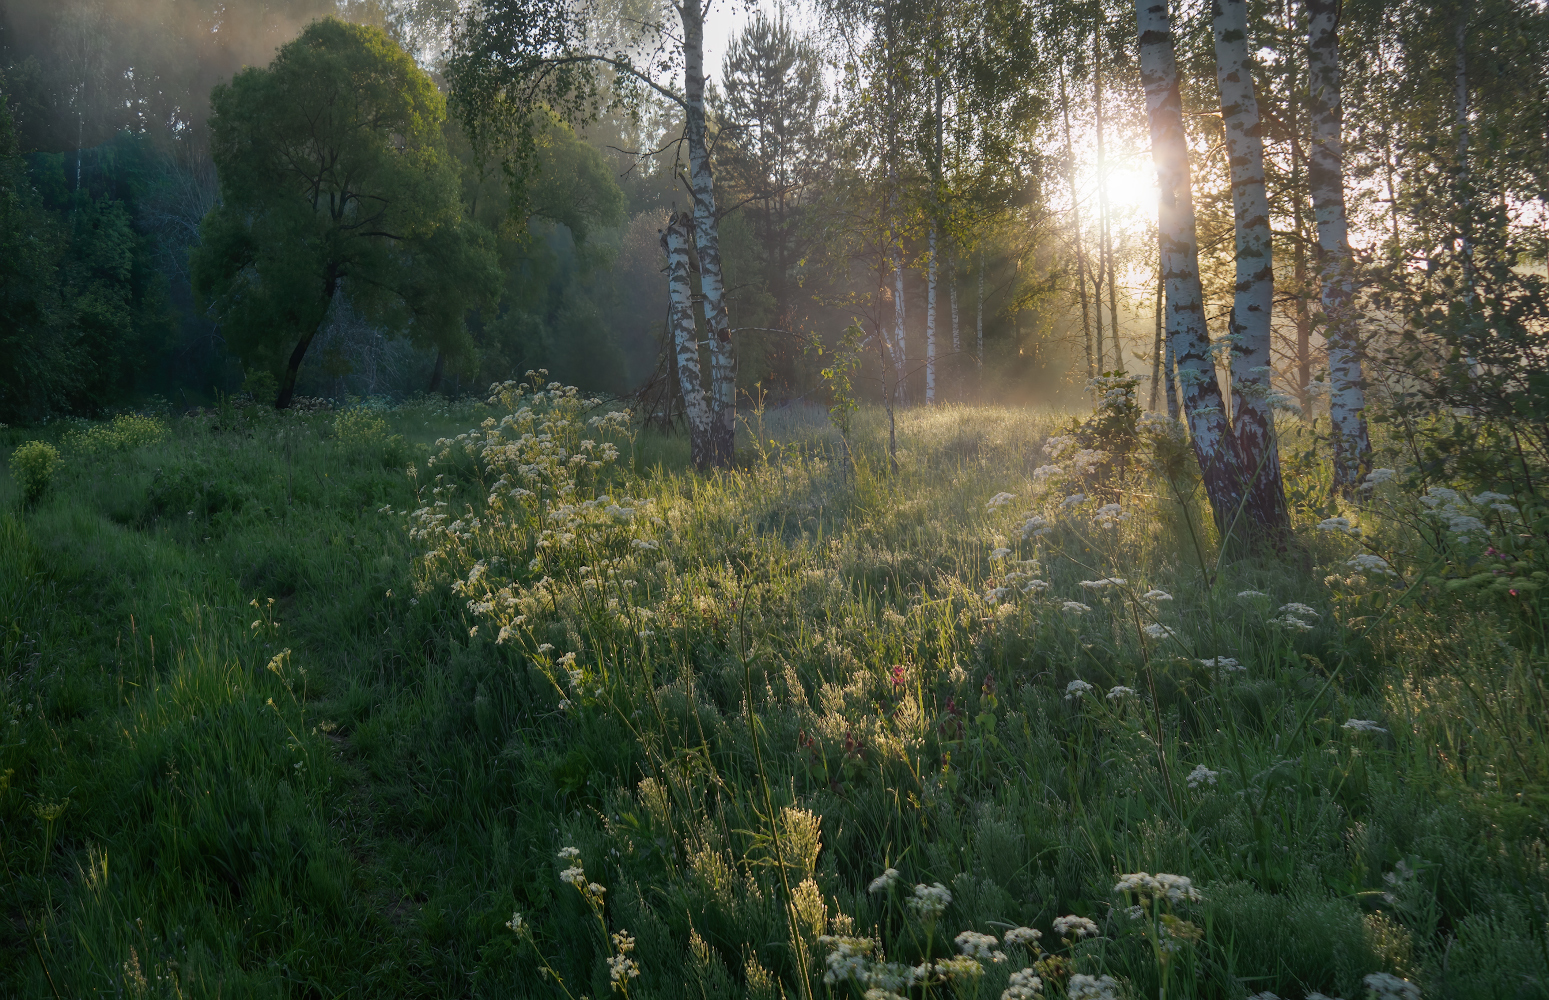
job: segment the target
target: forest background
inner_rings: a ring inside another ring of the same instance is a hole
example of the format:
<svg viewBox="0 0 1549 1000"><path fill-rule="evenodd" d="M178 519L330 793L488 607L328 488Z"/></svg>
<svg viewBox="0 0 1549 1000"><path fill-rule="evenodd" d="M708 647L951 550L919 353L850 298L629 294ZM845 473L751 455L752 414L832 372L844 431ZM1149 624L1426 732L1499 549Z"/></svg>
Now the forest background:
<svg viewBox="0 0 1549 1000"><path fill-rule="evenodd" d="M1146 377L1151 407L1165 398L1154 184L1131 9L1119 4L832 5L744 14L720 66L709 66L709 121L740 389L782 400L822 396L820 372L847 325L902 324L906 398L943 400L1074 402L1089 376L1120 367ZM10 363L0 375L0 421L23 423L157 404L182 410L237 391L266 364L229 341L193 293L188 259L219 196L207 129L210 88L248 65L262 66L308 22L325 14L383 26L447 90L443 73L459 42L453 3L82 2L8 4L0 23L0 70L5 91L2 344ZM455 94L443 128L462 177L465 216L494 237L501 275L497 295L466 310L466 335L397 337L356 310L341 291L302 367L298 392L329 397L472 391L538 366L583 389L625 395L655 382L673 392L664 344L667 294L660 235L672 206L689 204L682 110L652 90L606 74L591 112L556 118L531 164L512 174L508 150L472 144ZM1374 345L1400 333L1423 304L1412 279L1458 266L1465 243L1512 267L1542 270L1546 124L1543 12L1533 5L1503 3L1461 19L1423 4L1347 5L1342 18L1348 201L1364 296L1380 314L1363 334ZM1273 375L1277 405L1314 412L1326 378L1308 164L1304 9L1264 3L1251 8L1276 266ZM1207 5L1174 12L1193 165L1208 322L1224 332L1233 294L1232 214ZM602 6L588 13L594 33L645 66L656 56L641 11ZM882 365L868 355L858 385L863 398L882 398ZM1477 191L1471 227L1458 221L1460 170ZM1459 124L1474 143L1467 167L1458 166ZM887 272L896 246L901 297ZM884 129L906 141L883 152ZM732 20L717 11L712 36Z"/></svg>

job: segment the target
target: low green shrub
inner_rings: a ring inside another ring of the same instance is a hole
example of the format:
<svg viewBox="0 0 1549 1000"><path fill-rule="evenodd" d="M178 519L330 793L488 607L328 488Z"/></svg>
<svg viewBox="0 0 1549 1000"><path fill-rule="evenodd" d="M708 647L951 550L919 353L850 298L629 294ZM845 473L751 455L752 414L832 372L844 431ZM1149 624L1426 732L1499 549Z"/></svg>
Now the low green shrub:
<svg viewBox="0 0 1549 1000"><path fill-rule="evenodd" d="M34 440L21 445L13 453L9 462L10 471L21 490L25 502L36 502L49 487L62 462L58 449L46 442Z"/></svg>
<svg viewBox="0 0 1549 1000"><path fill-rule="evenodd" d="M167 437L168 431L164 422L154 417L137 414L120 414L107 423L94 424L83 429L69 432L60 441L68 451L79 454L98 455L123 451L158 443Z"/></svg>

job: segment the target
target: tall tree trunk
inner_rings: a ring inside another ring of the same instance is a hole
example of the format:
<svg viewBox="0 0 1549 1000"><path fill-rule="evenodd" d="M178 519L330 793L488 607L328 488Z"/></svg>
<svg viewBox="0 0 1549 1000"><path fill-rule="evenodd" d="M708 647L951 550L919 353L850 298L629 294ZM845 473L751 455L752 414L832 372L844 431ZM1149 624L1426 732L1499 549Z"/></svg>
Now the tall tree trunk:
<svg viewBox="0 0 1549 1000"><path fill-rule="evenodd" d="M296 380L299 374L299 370L309 347L328 320L339 285L339 277L330 270L325 279L325 289L323 313L314 327L303 335L295 347L283 372L274 405L275 410L288 409L292 402Z"/></svg>
<svg viewBox="0 0 1549 1000"><path fill-rule="evenodd" d="M1165 398L1168 417L1173 420L1178 420L1180 416L1180 409L1177 388L1175 342L1172 336L1164 336L1163 363L1163 376L1165 383Z"/></svg>
<svg viewBox="0 0 1549 1000"><path fill-rule="evenodd" d="M684 0L679 10L684 32L686 120L694 209L694 229L701 276L701 290L711 357L712 462L721 466L730 466L734 454L736 418L735 357L731 339L720 253L713 176L708 154L704 97L703 46L703 10L698 0Z"/></svg>
<svg viewBox="0 0 1549 1000"><path fill-rule="evenodd" d="M701 384L701 368L689 273L689 238L695 220L687 213L673 212L662 238L662 244L666 252L669 295L669 322L676 358L676 365L689 431L692 459L696 467L702 469L714 463L716 445L713 439L712 415Z"/></svg>
<svg viewBox="0 0 1549 1000"><path fill-rule="evenodd" d="M1168 341L1183 394L1182 409L1215 521L1224 534L1235 516L1241 497L1235 450L1210 347L1204 311L1188 147L1183 125L1181 94L1166 0L1136 0L1141 76L1146 95L1153 159L1157 169L1159 192L1159 246L1166 291Z"/></svg>
<svg viewBox="0 0 1549 1000"><path fill-rule="evenodd" d="M1097 23L1094 27L1094 101L1097 148L1097 168L1100 214L1100 232L1103 272L1106 276L1109 301L1109 323L1112 335L1114 358L1113 368L1121 371L1124 367L1116 301L1116 269L1113 251L1111 210L1108 194L1102 84L1102 65L1103 53L1101 33L1103 14L1099 6ZM1099 286L1097 293L1100 301L1103 289Z"/></svg>
<svg viewBox="0 0 1549 1000"><path fill-rule="evenodd" d="M925 401L928 406L935 403L935 367L938 263L937 258L937 231L933 222L928 235L929 253L927 286L925 381Z"/></svg>
<svg viewBox="0 0 1549 1000"><path fill-rule="evenodd" d="M1343 186L1342 157L1342 86L1338 44L1339 0L1308 0L1310 114L1313 139L1309 168L1309 186L1314 207L1322 278L1322 296L1330 375L1330 418L1334 456L1334 488L1347 492L1357 485L1370 464L1370 445L1364 411L1364 384L1357 319L1351 306L1353 281Z"/></svg>
<svg viewBox="0 0 1549 1000"><path fill-rule="evenodd" d="M1086 260L1084 254L1077 182L1073 148L1070 112L1062 59L1057 65L1065 136L1067 179L1072 201L1072 222L1075 235L1075 250L1078 267L1078 282L1082 315L1086 366L1089 379L1099 374L1099 368L1094 366L1093 343L1087 288ZM1099 355L1101 349L1099 328Z"/></svg>
<svg viewBox="0 0 1549 1000"><path fill-rule="evenodd" d="M1261 532L1275 535L1289 527L1270 400L1273 287L1272 240L1264 178L1262 127L1254 86L1249 48L1246 0L1212 0L1218 84L1230 167L1235 226L1236 280L1231 320L1232 421L1241 473L1248 478L1246 513Z"/></svg>
<svg viewBox="0 0 1549 1000"><path fill-rule="evenodd" d="M979 253L979 263L977 289L976 320L976 348L975 357L978 374L979 388L982 394L983 386L984 329L983 319L984 307L984 289L985 267L983 249Z"/></svg>
<svg viewBox="0 0 1549 1000"><path fill-rule="evenodd" d="M439 392L444 373L444 352L438 347L434 365L428 388L428 392L433 394Z"/></svg>
<svg viewBox="0 0 1549 1000"><path fill-rule="evenodd" d="M1291 97L1286 103L1292 168L1289 196L1293 225L1295 301L1294 312L1295 343L1294 356L1298 404L1304 420L1311 422L1313 403L1309 387L1311 379L1311 321L1309 303L1310 292L1305 211L1302 197L1304 173L1307 159L1301 140L1300 102L1296 98L1301 92L1299 76L1294 61L1287 86ZM1291 0L1285 0L1284 11L1288 31L1295 32L1296 16Z"/></svg>
<svg viewBox="0 0 1549 1000"><path fill-rule="evenodd" d="M1151 389L1148 410L1156 411L1157 407L1163 349L1164 323L1163 319L1165 284L1162 271L1159 265L1157 280L1154 313L1155 327L1152 354Z"/></svg>

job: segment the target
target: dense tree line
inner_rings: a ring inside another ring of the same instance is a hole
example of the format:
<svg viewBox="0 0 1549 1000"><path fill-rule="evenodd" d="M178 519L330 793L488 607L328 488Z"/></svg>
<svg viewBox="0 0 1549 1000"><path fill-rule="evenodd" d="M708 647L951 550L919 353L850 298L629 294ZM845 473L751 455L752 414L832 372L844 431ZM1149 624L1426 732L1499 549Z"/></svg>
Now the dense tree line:
<svg viewBox="0 0 1549 1000"><path fill-rule="evenodd" d="M751 17L718 67L705 64L706 2L624 9L536 0L332 6L326 11L379 31L365 47L411 101L414 126L383 128L372 163L416 160L392 200L400 221L346 247L349 217L323 224L320 178L295 177L291 219L263 239L320 248L307 294L292 294L297 275L266 270L251 220L279 166L221 134L226 122L307 117L279 79L322 34L288 40L323 9L294 4L201 8L166 0L158 32L111 3L19 8L5 24L7 240L34 233L5 263L17 379L3 399L9 416L101 408L158 385L206 390L269 371L282 404L292 391L451 389L541 366L593 388L647 390L648 410L692 424L702 463L730 461L738 409L755 385L781 399L822 395L820 371L846 328L860 324L858 387L890 408L968 398L1047 399L1109 371L1148 378L1150 405L1186 421L1221 518L1242 507L1267 526L1285 519L1272 425L1277 408L1326 415L1339 485L1350 488L1365 472L1367 408L1484 395L1501 407L1536 406L1549 131L1549 21L1540 5L1513 0L1467 5L1217 1L1191 4L929 0L826 0L789 15ZM261 78L279 88L263 111L236 107Z"/></svg>

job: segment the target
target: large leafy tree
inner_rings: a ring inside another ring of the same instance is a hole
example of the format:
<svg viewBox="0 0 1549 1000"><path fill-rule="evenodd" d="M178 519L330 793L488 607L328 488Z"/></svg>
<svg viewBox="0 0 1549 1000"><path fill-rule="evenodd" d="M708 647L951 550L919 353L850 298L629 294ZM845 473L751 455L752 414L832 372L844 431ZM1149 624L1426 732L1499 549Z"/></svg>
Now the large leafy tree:
<svg viewBox="0 0 1549 1000"><path fill-rule="evenodd" d="M224 329L228 345L249 365L275 369L281 384L275 407L288 407L302 360L338 296L383 331L408 334L416 343L456 355L467 349L466 309L490 300L501 280L489 236L463 216L458 171L444 140L445 103L428 76L379 29L327 19L313 23L266 68L249 68L212 92L211 145L220 180L221 204L206 217L192 262L194 289Z"/></svg>

